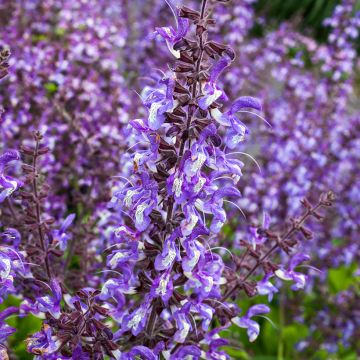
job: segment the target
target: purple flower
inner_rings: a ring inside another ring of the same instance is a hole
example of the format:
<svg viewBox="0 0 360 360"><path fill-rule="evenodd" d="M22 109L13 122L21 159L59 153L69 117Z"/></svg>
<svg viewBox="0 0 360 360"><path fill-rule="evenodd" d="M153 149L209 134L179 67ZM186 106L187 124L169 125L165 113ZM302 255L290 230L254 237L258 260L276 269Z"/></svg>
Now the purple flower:
<svg viewBox="0 0 360 360"><path fill-rule="evenodd" d="M186 256L182 258L182 267L184 271L184 273L191 273L200 260L200 258L204 256L205 250L204 246L198 241L194 240L196 241L187 241L183 244L186 250Z"/></svg>
<svg viewBox="0 0 360 360"><path fill-rule="evenodd" d="M256 245L261 244L263 244L265 240L266 242L266 237L259 233L259 229L257 227L251 226L249 230L251 242L252 245L254 250L256 249ZM261 229L261 230L265 230L269 229L270 222L270 218L268 214L265 212L263 214L263 223Z"/></svg>
<svg viewBox="0 0 360 360"><path fill-rule="evenodd" d="M12 274L12 262L10 258L5 254L1 252L0 253L0 282L1 286L0 293L0 304L3 300L3 297L9 293L10 292L15 292L15 289L13 285L14 278Z"/></svg>
<svg viewBox="0 0 360 360"><path fill-rule="evenodd" d="M216 82L221 73L226 67L230 65L231 61L230 58L223 56L212 68L209 80L205 85L203 90L204 96L199 99L198 104L200 108L204 110L208 109L211 105L219 99L225 101L227 100L227 97L223 91L218 87L217 88Z"/></svg>
<svg viewBox="0 0 360 360"><path fill-rule="evenodd" d="M41 297L37 297L37 304L40 311L50 313L54 318L58 319L60 316L61 312L60 303L62 299L62 293L61 288L57 280L51 280L51 293L52 294Z"/></svg>
<svg viewBox="0 0 360 360"><path fill-rule="evenodd" d="M149 312L150 303L150 299L145 299L145 301L137 308L128 315L125 315L122 323L122 327L121 332L130 331L135 336L136 336L144 330L147 320Z"/></svg>
<svg viewBox="0 0 360 360"><path fill-rule="evenodd" d="M251 318L258 315L265 314L270 312L270 308L268 306L261 304L257 305L255 305L251 307L245 315L241 317L236 317L232 319L232 322L242 328L246 328L249 339L250 343L251 342L255 341L258 336L260 332L260 327L258 323L253 320L251 320Z"/></svg>
<svg viewBox="0 0 360 360"><path fill-rule="evenodd" d="M176 58L180 58L180 51L174 49L174 44L183 38L187 34L189 27L189 23L188 19L185 19L177 16L176 18L177 24L177 29L174 29L172 26L168 27L156 28L156 34L160 35L166 42L169 50ZM176 10L173 9L174 13Z"/></svg>
<svg viewBox="0 0 360 360"><path fill-rule="evenodd" d="M21 242L21 236L18 230L12 228L8 228L2 233L0 233L0 237L8 244L15 249L19 249L18 248Z"/></svg>
<svg viewBox="0 0 360 360"><path fill-rule="evenodd" d="M131 261L135 261L139 259L138 244L138 242L134 241L127 243L127 248L113 251L107 258L107 262L108 266L114 269L120 265Z"/></svg>
<svg viewBox="0 0 360 360"><path fill-rule="evenodd" d="M27 351L33 354L38 355L48 355L52 354L57 351L62 342L56 338L56 337L52 335L52 331L50 325L44 324L41 331L38 332L26 339Z"/></svg>
<svg viewBox="0 0 360 360"><path fill-rule="evenodd" d="M153 179L152 181L146 172L142 172L137 175L139 180L137 186L127 187L119 191L115 192L112 201L113 205L119 204L120 209L130 209L131 213L134 217L136 229L141 232L146 230L150 223L150 214L154 207L155 207L156 201L157 184Z"/></svg>
<svg viewBox="0 0 360 360"><path fill-rule="evenodd" d="M258 282L256 288L257 286L258 293L261 295L268 295L268 300L270 303L272 299L274 294L278 292L278 290L269 280L272 276L272 274L271 273L267 273L262 280Z"/></svg>
<svg viewBox="0 0 360 360"><path fill-rule="evenodd" d="M173 285L171 277L171 270L168 270L156 277L154 281L151 289L150 294L153 297L161 297L165 304L167 304L172 295L173 291Z"/></svg>
<svg viewBox="0 0 360 360"><path fill-rule="evenodd" d="M201 351L197 346L193 345L186 345L181 347L173 354L171 354L169 360L173 360L188 359L196 360L200 359L201 353Z"/></svg>
<svg viewBox="0 0 360 360"><path fill-rule="evenodd" d="M173 99L173 93L175 84L175 80L171 78L167 78L160 81L160 83L165 85L167 87L164 89L149 89L145 92L144 96L146 97L144 102L145 106L149 108L149 114L147 122L148 125L151 130L158 130L165 120L165 113L173 108L174 104Z"/></svg>
<svg viewBox="0 0 360 360"><path fill-rule="evenodd" d="M158 359L158 355L157 357L152 350L147 347L139 345L140 346L134 346L129 353L125 355L126 359L127 360L135 359L141 357L141 359L148 360L156 360ZM123 359L123 358L124 357L120 358Z"/></svg>
<svg viewBox="0 0 360 360"><path fill-rule="evenodd" d="M118 278L111 278L106 281L103 286L101 291L100 298L105 300L111 297L115 296L120 293L123 294L136 294L136 287L138 284L134 275L132 267L128 266L127 264L123 264L120 271L118 272L119 276Z"/></svg>
<svg viewBox="0 0 360 360"><path fill-rule="evenodd" d="M15 307L9 307L4 310L0 312L0 343L4 343L9 336L13 334L16 330L5 323L4 320L13 314L18 312L18 309Z"/></svg>
<svg viewBox="0 0 360 360"><path fill-rule="evenodd" d="M211 222L210 229L213 233L218 233L221 229L227 219L225 210L223 208L223 202L225 197L239 197L240 193L238 189L232 186L228 186L220 189L216 189L213 193L211 197L206 201L208 202L199 201L200 209L206 213L213 214L213 218Z"/></svg>
<svg viewBox="0 0 360 360"><path fill-rule="evenodd" d="M22 185L22 182L12 177L5 175L5 169L8 163L12 162L10 161L20 160L20 156L19 152L12 150L8 150L0 156L0 203L2 202Z"/></svg>
<svg viewBox="0 0 360 360"><path fill-rule="evenodd" d="M180 225L182 236L187 236L191 234L198 223L199 221L199 215L194 205L190 204L184 207L184 211L185 217L182 221Z"/></svg>
<svg viewBox="0 0 360 360"><path fill-rule="evenodd" d="M6 246L0 246L0 303L2 302L4 297L10 293L15 293L14 280L16 276L20 274L24 278L31 278L32 276L31 272L28 267L29 266L24 265L24 258L23 253L10 246L4 245ZM1 234L1 238L5 237L16 243L20 239L17 237L20 234L15 231L10 231L14 229L9 229Z"/></svg>
<svg viewBox="0 0 360 360"><path fill-rule="evenodd" d="M293 281L294 283L291 287L291 289L295 290L299 290L304 288L305 286L307 277L303 274L295 271L294 270L299 264L310 259L311 258L307 255L303 254L295 254L290 261L288 270L281 268L275 271L275 275L279 278L286 281Z"/></svg>
<svg viewBox="0 0 360 360"><path fill-rule="evenodd" d="M212 112L213 117L222 125L229 128L226 133L225 140L226 145L231 149L233 149L241 142L245 139L245 135L249 132L246 127L235 114L245 108L249 108L257 110L261 110L261 104L259 100L255 98L247 96L239 98L234 102L229 111L223 114L217 109Z"/></svg>
<svg viewBox="0 0 360 360"><path fill-rule="evenodd" d="M191 323L187 316L186 316L185 312L181 311L177 311L174 315L175 323L176 321L176 326L177 330L174 336L174 340L178 343L184 343L189 333L189 332L192 328Z"/></svg>
<svg viewBox="0 0 360 360"><path fill-rule="evenodd" d="M67 232L67 229L70 227L76 216L75 214L71 214L66 217L66 218L59 229L54 231L53 232L54 241L58 242L60 246L60 249L64 251L66 249L68 241L72 238L71 237Z"/></svg>
<svg viewBox="0 0 360 360"><path fill-rule="evenodd" d="M119 239L122 242L129 242L133 243L137 238L137 232L128 227L124 225L123 225L114 229L114 233L115 237Z"/></svg>
<svg viewBox="0 0 360 360"><path fill-rule="evenodd" d="M222 330L226 329L226 326L218 328L217 328L210 331L205 334L205 340L208 345L208 350L206 353L206 358L209 359L213 359L228 360L229 358L225 351L221 350L219 350L219 347L222 347L228 345L228 341L227 340L220 337L219 332Z"/></svg>
<svg viewBox="0 0 360 360"><path fill-rule="evenodd" d="M175 242L178 237L179 237L180 233L180 229L178 227L178 229L174 231L172 235L167 239L165 240L162 252L156 257L155 262L155 268L157 271L161 271L169 269L171 269L175 261L179 256L179 250Z"/></svg>

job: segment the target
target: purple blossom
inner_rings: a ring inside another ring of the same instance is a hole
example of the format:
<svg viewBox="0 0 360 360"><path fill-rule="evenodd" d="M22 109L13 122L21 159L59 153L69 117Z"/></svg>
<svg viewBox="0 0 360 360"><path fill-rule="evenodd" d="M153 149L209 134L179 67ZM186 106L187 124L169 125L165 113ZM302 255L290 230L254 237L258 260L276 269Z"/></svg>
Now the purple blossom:
<svg viewBox="0 0 360 360"><path fill-rule="evenodd" d="M30 337L26 339L27 351L33 354L45 356L55 353L61 344L60 340L53 336L52 331L50 326L44 323L42 330L34 334Z"/></svg>
<svg viewBox="0 0 360 360"><path fill-rule="evenodd" d="M9 336L13 334L16 330L5 323L4 320L13 314L18 312L18 309L15 307L9 307L4 310L0 312L0 343L4 343Z"/></svg>
<svg viewBox="0 0 360 360"><path fill-rule="evenodd" d="M179 235L179 231L175 231L167 240L166 238L164 245L162 253L157 256L155 260L155 268L158 272L159 271L170 269L172 268L172 266L179 255L179 251L177 246L176 245L175 241L178 237Z"/></svg>
<svg viewBox="0 0 360 360"><path fill-rule="evenodd" d="M0 156L0 184L1 188L0 197L0 203L2 202L22 185L20 181L12 177L5 174L6 167L9 163L13 161L20 160L20 154L16 151L12 150L8 150Z"/></svg>
<svg viewBox="0 0 360 360"><path fill-rule="evenodd" d="M74 220L76 216L75 214L71 214L66 217L59 230L55 230L53 233L54 240L58 242L61 250L65 250L67 246L68 241L72 238L71 237L67 232L67 229L70 227Z"/></svg>
<svg viewBox="0 0 360 360"><path fill-rule="evenodd" d="M133 359L139 356L145 360L154 360L158 359L158 358L151 349L148 348L144 346L134 346L130 352L125 356L124 360L127 359ZM123 359L123 358L124 357L120 358Z"/></svg>
<svg viewBox="0 0 360 360"><path fill-rule="evenodd" d="M145 299L144 303L142 304L128 315L124 316L122 327L121 331L124 332L130 330L133 335L135 336L139 334L140 332L144 330L146 323L149 309L150 305L150 301Z"/></svg>
<svg viewBox="0 0 360 360"><path fill-rule="evenodd" d="M279 269L275 271L275 275L281 279L287 281L292 281L295 283L290 287L294 290L299 290L304 288L305 286L307 277L303 274L295 271L294 270L298 265L305 261L307 261L311 258L307 255L302 254L298 254L294 256L291 258L288 269L280 268Z"/></svg>
<svg viewBox="0 0 360 360"><path fill-rule="evenodd" d="M181 347L175 352L175 353L170 356L170 360L173 360L184 359L190 356L192 359L196 360L200 359L201 353L201 351L197 346L193 345L186 345Z"/></svg>
<svg viewBox="0 0 360 360"><path fill-rule="evenodd" d="M260 232L259 234L260 230L256 227L251 226L249 229L249 233L252 245L254 250L255 250L258 244L262 244L266 241L266 237L264 237ZM270 218L268 214L265 212L263 214L263 221L261 231L262 233L265 230L269 229L270 222Z"/></svg>
<svg viewBox="0 0 360 360"><path fill-rule="evenodd" d="M167 304L172 295L173 289L173 285L171 277L171 271L167 270L156 278L153 282L152 288L150 294L151 296L156 297L161 297L165 304Z"/></svg>
<svg viewBox="0 0 360 360"><path fill-rule="evenodd" d="M144 102L145 106L149 108L149 115L147 120L147 124L151 130L158 130L165 120L165 113L173 108L174 105L173 100L173 95L175 80L170 78L168 78L159 82L165 85L165 89L153 89L148 89L144 93L145 100Z"/></svg>
<svg viewBox="0 0 360 360"><path fill-rule="evenodd" d="M268 306L261 304L257 305L255 305L250 308L244 316L240 317L233 318L232 321L233 323L242 328L246 328L249 339L250 343L251 342L255 341L258 336L260 332L260 327L258 323L251 319L253 317L258 315L265 314L270 312L270 308Z"/></svg>
<svg viewBox="0 0 360 360"><path fill-rule="evenodd" d="M51 287L51 294L37 298L37 302L39 310L43 312L47 312L51 314L56 320L60 317L60 303L62 299L62 291L60 285L56 280L52 280L50 285Z"/></svg>
<svg viewBox="0 0 360 360"><path fill-rule="evenodd" d="M174 341L178 343L184 343L189 333L189 332L192 328L191 323L187 316L185 312L181 311L177 311L174 315L174 318L177 326L177 330L175 334L174 335Z"/></svg>
<svg viewBox="0 0 360 360"><path fill-rule="evenodd" d="M257 290L260 295L268 295L268 300L270 303L275 293L277 293L279 290L271 283L269 279L273 276L272 275L271 273L267 273L262 280L258 282L257 286Z"/></svg>
<svg viewBox="0 0 360 360"><path fill-rule="evenodd" d="M176 58L180 58L180 53L179 51L174 49L174 45L186 35L189 29L189 23L188 19L185 19L177 16L176 19L177 24L177 28L175 30L172 26L168 27L156 28L156 34L160 35L166 42L167 45L169 50ZM173 10L174 12L177 10Z"/></svg>
<svg viewBox="0 0 360 360"><path fill-rule="evenodd" d="M0 293L0 302L1 304L8 294L16 293L16 290L14 286L14 281L16 277L30 278L32 277L31 270L30 272L29 267L24 264L25 260L23 255L17 248L16 244L19 239L18 236L20 236L18 232L13 229L8 229L8 230L0 234L1 238L9 239L10 241L14 243L13 247L9 245L0 246L0 286L1 284Z"/></svg>

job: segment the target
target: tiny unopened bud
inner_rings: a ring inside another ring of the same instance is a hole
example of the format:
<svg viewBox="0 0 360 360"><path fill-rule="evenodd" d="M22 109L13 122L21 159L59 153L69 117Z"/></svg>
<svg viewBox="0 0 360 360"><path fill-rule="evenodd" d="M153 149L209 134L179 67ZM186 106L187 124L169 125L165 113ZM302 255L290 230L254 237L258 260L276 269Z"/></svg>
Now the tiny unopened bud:
<svg viewBox="0 0 360 360"><path fill-rule="evenodd" d="M244 282L243 284L242 282L242 287L247 295L250 297L254 297L257 293L257 289L255 284L252 282Z"/></svg>
<svg viewBox="0 0 360 360"><path fill-rule="evenodd" d="M197 20L200 18L200 12L196 11L185 6L182 6L179 11L179 16L184 18L188 18L188 19L196 21Z"/></svg>
<svg viewBox="0 0 360 360"><path fill-rule="evenodd" d="M49 147L45 146L46 147L43 147L38 150L38 154L41 155L43 155L49 152L50 151Z"/></svg>
<svg viewBox="0 0 360 360"><path fill-rule="evenodd" d="M34 155L34 150L36 150L32 147L24 145L23 144L20 148L20 152L21 152L28 155Z"/></svg>
<svg viewBox="0 0 360 360"><path fill-rule="evenodd" d="M308 229L303 226L299 228L301 229L300 230L302 234L303 234L305 238L309 240L310 239L313 237L313 233Z"/></svg>
<svg viewBox="0 0 360 360"><path fill-rule="evenodd" d="M303 206L307 209L309 210L312 209L312 205L311 204L308 200L309 199L305 198L300 201Z"/></svg>

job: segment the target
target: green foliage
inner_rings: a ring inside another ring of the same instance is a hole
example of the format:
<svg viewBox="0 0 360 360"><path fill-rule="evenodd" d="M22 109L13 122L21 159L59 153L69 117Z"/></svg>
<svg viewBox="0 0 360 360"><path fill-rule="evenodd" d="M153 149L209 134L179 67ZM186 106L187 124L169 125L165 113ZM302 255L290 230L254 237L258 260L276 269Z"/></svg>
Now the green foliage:
<svg viewBox="0 0 360 360"><path fill-rule="evenodd" d="M47 92L48 96L52 96L53 95L57 92L58 88L58 85L54 82L48 82L44 84L44 87Z"/></svg>
<svg viewBox="0 0 360 360"><path fill-rule="evenodd" d="M33 355L27 353L25 339L30 335L40 330L42 321L38 318L30 314L27 316L22 318L17 316L10 317L7 323L18 330L9 338L9 348L14 352L18 359L24 360L33 359ZM0 307L0 311L10 306L20 306L20 301L17 297L9 296Z"/></svg>
<svg viewBox="0 0 360 360"><path fill-rule="evenodd" d="M309 29L313 30L317 39L321 41L325 40L327 36L327 31L322 25L324 19L330 16L335 6L341 2L337 0L270 0L259 0L256 4L257 13L264 16L269 20L277 23L278 24L284 21L293 19L298 23L298 27L303 31L307 31ZM357 0L355 9L360 10L360 0Z"/></svg>
<svg viewBox="0 0 360 360"><path fill-rule="evenodd" d="M355 269L356 271L357 265L353 264L349 266L342 266L338 268L329 270L328 278L328 282L329 290L331 294L335 294L341 291L347 290L351 286L355 286L358 281L354 274Z"/></svg>

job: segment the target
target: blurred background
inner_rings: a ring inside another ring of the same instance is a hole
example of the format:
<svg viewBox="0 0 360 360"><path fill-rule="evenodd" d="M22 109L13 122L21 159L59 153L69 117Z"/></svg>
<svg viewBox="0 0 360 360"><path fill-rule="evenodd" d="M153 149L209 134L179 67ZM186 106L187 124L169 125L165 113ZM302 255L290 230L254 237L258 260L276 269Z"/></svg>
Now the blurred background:
<svg viewBox="0 0 360 360"><path fill-rule="evenodd" d="M262 319L260 337L250 345L244 331L237 328L223 334L229 341L228 353L235 359L273 360L298 359L328 359L355 360L360 358L360 219L360 192L359 188L360 164L360 88L359 57L360 0L234 0L229 4L218 6L214 12L216 22L212 36L232 46L237 54L237 59L223 77L222 83L230 99L243 95L253 95L263 100L264 116L271 124L271 129L260 119L244 113L244 121L251 130L250 139L240 149L256 159L258 167L249 156L242 158L246 166L241 187L243 198L239 204L248 217L246 222L235 211L221 241L235 252L241 239L249 240L249 227L260 223L264 212L269 213L274 228L285 228L284 219L299 214L300 200L305 196L314 201L322 191L333 190L337 196L337 203L328 218L323 223L310 225L308 239L299 245L312 257L311 266L305 269L308 276L306 290L295 292L284 286L271 302L270 319ZM10 74L0 89L1 119L0 148L15 148L31 137L30 130L39 128L46 133L46 140L53 150L53 156L44 167L48 172L55 199L50 205L52 213L61 218L65 212L76 212L81 222L73 231L90 243L98 234L95 225L100 223L111 189L110 177L116 174L121 164L123 129L129 120L145 115L139 96L148 78L159 71L166 72L174 61L165 44L153 34L156 27L176 25L173 15L165 0L1 0L0 5L0 44L9 46L12 52ZM23 339L41 325L35 317L11 319L19 330L11 340L14 358L27 359ZM71 259L74 269L91 260L84 253L85 243L75 248ZM267 301L261 296L253 300L245 299L239 303L240 308L247 308L251 303ZM200 2L188 0L185 4L197 7Z"/></svg>

